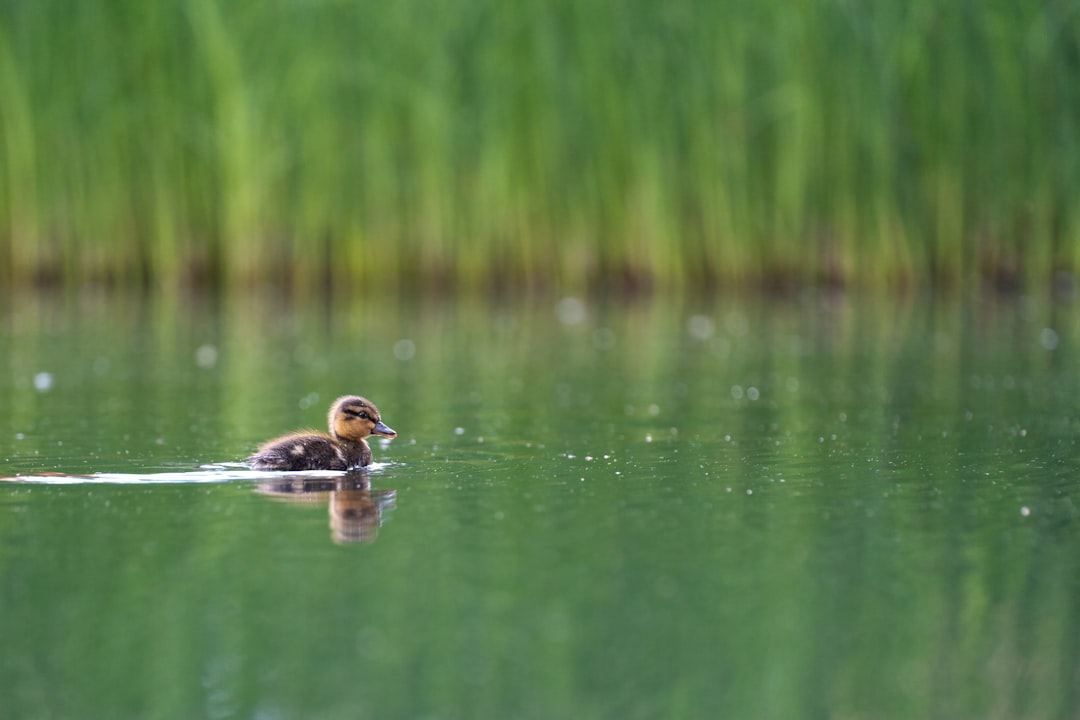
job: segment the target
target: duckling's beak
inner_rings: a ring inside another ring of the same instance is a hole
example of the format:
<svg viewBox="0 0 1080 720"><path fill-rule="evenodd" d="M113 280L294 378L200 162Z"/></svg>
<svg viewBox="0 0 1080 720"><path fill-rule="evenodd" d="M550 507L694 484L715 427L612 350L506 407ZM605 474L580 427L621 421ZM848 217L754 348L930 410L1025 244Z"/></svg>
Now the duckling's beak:
<svg viewBox="0 0 1080 720"><path fill-rule="evenodd" d="M375 426L372 430L372 434L382 436L389 438L395 438L398 433L380 421Z"/></svg>

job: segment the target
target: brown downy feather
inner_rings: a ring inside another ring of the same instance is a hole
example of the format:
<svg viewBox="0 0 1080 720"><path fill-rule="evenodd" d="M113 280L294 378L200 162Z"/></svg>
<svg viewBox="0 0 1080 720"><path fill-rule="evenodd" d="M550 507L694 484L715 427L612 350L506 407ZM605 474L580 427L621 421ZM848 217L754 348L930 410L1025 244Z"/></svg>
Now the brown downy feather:
<svg viewBox="0 0 1080 720"><path fill-rule="evenodd" d="M359 396L342 396L331 405L328 418L330 433L311 431L295 432L263 443L256 453L246 459L254 470L298 471L307 470L344 470L369 465L373 455L365 439L374 434L392 439L397 433L382 423L379 411L371 402Z"/></svg>

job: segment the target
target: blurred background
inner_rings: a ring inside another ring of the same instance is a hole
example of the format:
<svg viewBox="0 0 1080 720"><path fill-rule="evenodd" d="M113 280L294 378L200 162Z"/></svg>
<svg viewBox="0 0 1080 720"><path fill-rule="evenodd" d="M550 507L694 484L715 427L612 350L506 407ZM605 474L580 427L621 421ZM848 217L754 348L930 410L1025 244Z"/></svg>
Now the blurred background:
<svg viewBox="0 0 1080 720"><path fill-rule="evenodd" d="M1080 719L1080 295L1072 291L1080 264L1080 0L259 0L0 0L0 440L0 718L427 718L431 719L880 718ZM333 397L368 395L399 438L373 447L378 465L358 483L304 496L231 472L267 438L323 423ZM365 520L343 533L346 510Z"/></svg>
<svg viewBox="0 0 1080 720"><path fill-rule="evenodd" d="M0 282L9 285L84 283L163 288L274 284L298 293L522 288L566 294L602 290L770 288L825 284L850 288L974 287L1010 290L1068 284L1080 263L1080 7L1076 1L961 0L954 2L680 0L658 3L609 0L261 2L95 0L71 2L0 3Z"/></svg>

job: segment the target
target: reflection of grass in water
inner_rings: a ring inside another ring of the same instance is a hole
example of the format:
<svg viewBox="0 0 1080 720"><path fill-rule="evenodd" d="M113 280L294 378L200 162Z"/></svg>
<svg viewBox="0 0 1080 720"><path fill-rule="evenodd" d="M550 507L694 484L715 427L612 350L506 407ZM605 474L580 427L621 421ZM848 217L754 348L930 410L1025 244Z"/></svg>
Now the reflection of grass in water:
<svg viewBox="0 0 1080 720"><path fill-rule="evenodd" d="M941 284L1045 279L1054 268L1075 268L1080 155L1072 136L1080 111L1076 75L1077 20L1050 6L1000 2L966 5L805 3L796 8L745 3L523 3L508 8L496 3L238 6L201 0L179 5L120 2L110 6L13 3L0 12L0 250L4 275L177 283L192 275L213 281L252 282L269 274L309 289L362 282L387 287L421 278L487 284L529 282L579 288L598 279L680 286L763 279L900 285L930 278Z"/></svg>
<svg viewBox="0 0 1080 720"><path fill-rule="evenodd" d="M305 513L254 497L250 482L194 487L48 489L9 498L2 519L10 547L0 558L8 586L1 694L14 716L44 716L57 698L94 716L131 716L169 687L178 716L198 716L205 700L204 670L226 656L243 660L244 673L221 684L238 698L237 714L252 715L273 696L285 715L334 716L337 698L382 687L380 717L433 715L578 717L593 702L620 708L608 717L796 717L817 706L851 717L1074 716L1067 674L1077 665L1070 632L1075 615L1077 538L1069 497L1075 367L1072 346L1063 341L1053 356L1036 340L1040 327L1077 328L1075 309L1038 303L867 301L828 296L805 302L703 301L593 304L557 314L553 303L440 302L394 307L359 298L328 308L242 294L222 298L221 315L168 294L156 299L23 295L9 324L11 377L27 387L6 387L0 455L65 456L60 469L134 472L152 462L241 458L266 436L324 421L325 405L341 390L370 394L402 436L376 456L390 466L371 480L376 490L401 489L400 508L368 554L330 553L324 508ZM40 691L43 666L72 680L60 695ZM33 390L32 373L46 366L56 377L54 391ZM408 362L393 357L393 343L405 335L416 344ZM1025 439L1010 435L1006 423L1035 421ZM217 364L198 363L198 347L217 346ZM761 389L757 400L731 393L734 384ZM475 666L496 681L470 688ZM100 356L111 361L99 374L90 363ZM208 623L223 639L206 640Z"/></svg>

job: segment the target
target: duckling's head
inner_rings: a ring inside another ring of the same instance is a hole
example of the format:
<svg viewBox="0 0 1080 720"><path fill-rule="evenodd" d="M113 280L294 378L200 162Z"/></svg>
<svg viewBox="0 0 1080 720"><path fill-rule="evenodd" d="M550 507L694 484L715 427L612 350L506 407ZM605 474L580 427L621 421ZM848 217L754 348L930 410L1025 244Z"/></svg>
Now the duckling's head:
<svg viewBox="0 0 1080 720"><path fill-rule="evenodd" d="M343 396L335 401L329 410L329 423L330 433L337 439L358 442L371 435L377 435L389 438L395 438L397 433L382 422L378 409L369 401L359 396Z"/></svg>

